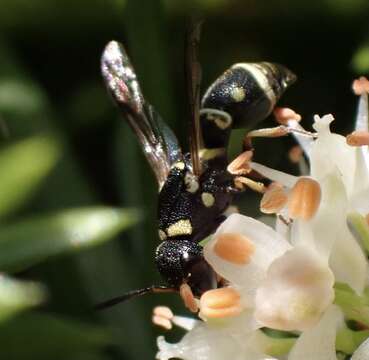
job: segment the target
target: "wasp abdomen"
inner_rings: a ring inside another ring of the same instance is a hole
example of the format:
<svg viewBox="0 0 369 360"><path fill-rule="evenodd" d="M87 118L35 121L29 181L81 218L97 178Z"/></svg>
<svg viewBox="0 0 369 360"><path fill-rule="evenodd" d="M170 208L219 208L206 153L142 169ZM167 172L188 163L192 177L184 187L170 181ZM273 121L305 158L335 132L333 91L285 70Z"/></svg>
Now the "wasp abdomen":
<svg viewBox="0 0 369 360"><path fill-rule="evenodd" d="M235 64L216 80L208 89L202 100L201 118L200 119L204 143L204 147L208 149L216 148L227 147L230 134L232 128L251 128L264 119L271 113L276 103L288 86L295 81L295 75L282 65L265 62L259 63L243 63Z"/></svg>

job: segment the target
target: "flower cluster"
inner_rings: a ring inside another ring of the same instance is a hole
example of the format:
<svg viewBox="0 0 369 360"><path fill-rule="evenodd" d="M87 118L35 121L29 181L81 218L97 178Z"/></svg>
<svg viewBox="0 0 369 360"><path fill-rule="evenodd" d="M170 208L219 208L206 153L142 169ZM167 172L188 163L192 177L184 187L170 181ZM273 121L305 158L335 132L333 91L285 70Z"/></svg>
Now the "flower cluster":
<svg viewBox="0 0 369 360"><path fill-rule="evenodd" d="M255 219L238 214L231 214L221 225L213 236L204 244L204 257L223 281L224 287L208 291L198 301L199 319L190 319L174 316L169 311L157 310L156 318L169 328L172 323L187 329L187 333L178 344L167 343L162 336L158 338L158 359L163 360L178 358L186 360L221 360L225 359L272 360L280 359L297 360L336 360L352 354L352 360L369 359L369 320L368 263L366 253L369 249L369 228L367 217L369 213L368 98L368 82L364 79L354 82L354 91L360 96L355 131L346 137L331 132L330 125L333 120L333 115L315 116L313 126L315 132L309 133L300 126L297 118L289 111L282 127L295 136L309 162L309 173L301 176L293 176L250 161L247 166L272 181L261 198L261 211L268 214L275 214L276 224L273 228ZM301 168L307 168L303 163L306 158L300 156Z"/></svg>

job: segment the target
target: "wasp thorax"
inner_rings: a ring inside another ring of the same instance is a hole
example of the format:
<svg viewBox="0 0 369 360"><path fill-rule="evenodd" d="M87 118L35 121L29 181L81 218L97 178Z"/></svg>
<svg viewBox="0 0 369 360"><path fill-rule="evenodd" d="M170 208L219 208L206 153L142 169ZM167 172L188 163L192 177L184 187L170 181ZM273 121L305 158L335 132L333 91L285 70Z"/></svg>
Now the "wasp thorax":
<svg viewBox="0 0 369 360"><path fill-rule="evenodd" d="M202 247L196 243L188 240L165 240L157 247L155 259L157 267L160 273L170 286L173 286L179 288L181 284L186 283L190 286L195 296L198 296L208 290L216 287L216 278L213 270L203 257Z"/></svg>

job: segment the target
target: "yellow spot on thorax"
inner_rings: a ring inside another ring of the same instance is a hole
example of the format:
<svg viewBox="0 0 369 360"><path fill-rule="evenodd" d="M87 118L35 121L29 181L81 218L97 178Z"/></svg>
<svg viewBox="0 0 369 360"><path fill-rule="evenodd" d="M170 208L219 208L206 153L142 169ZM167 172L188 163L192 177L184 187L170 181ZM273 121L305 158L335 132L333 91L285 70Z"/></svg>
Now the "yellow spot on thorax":
<svg viewBox="0 0 369 360"><path fill-rule="evenodd" d="M173 167L178 168L180 170L184 170L185 166L184 162L180 161L178 163L177 161L174 165L173 163Z"/></svg>
<svg viewBox="0 0 369 360"><path fill-rule="evenodd" d="M203 203L206 207L210 207L214 205L215 201L215 200L214 196L210 193L206 192L204 192L201 194L201 198Z"/></svg>
<svg viewBox="0 0 369 360"><path fill-rule="evenodd" d="M192 234L192 226L190 220L186 220L182 219L171 225L167 228L167 233L169 237L172 237L182 235L188 235Z"/></svg>

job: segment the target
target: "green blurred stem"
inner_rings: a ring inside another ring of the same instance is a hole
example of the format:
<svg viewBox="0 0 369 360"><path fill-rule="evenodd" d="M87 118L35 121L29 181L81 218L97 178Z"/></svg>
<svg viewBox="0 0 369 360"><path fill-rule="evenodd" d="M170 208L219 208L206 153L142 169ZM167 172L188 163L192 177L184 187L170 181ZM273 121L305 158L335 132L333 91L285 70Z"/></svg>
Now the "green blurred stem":
<svg viewBox="0 0 369 360"><path fill-rule="evenodd" d="M296 338L275 338L268 336L264 334L265 338L264 339L264 346L263 351L267 354L274 357L281 356L288 354L288 353L296 342Z"/></svg>
<svg viewBox="0 0 369 360"><path fill-rule="evenodd" d="M362 245L368 254L369 252L369 227L365 217L360 214L356 212L348 214L347 218L347 222L350 229L352 233L355 237Z"/></svg>
<svg viewBox="0 0 369 360"><path fill-rule="evenodd" d="M260 332L258 335L258 341L262 348L262 351L270 356L277 357L282 356L288 354L291 349L297 341L297 338L278 338L272 337ZM363 341L369 337L369 330L358 331L354 331L346 327L344 327L337 332L336 341L336 350L343 352L347 354L352 354L360 345Z"/></svg>
<svg viewBox="0 0 369 360"><path fill-rule="evenodd" d="M361 296L357 295L351 291L347 291L340 289L339 290L336 286L335 291L335 304L341 308L347 319L354 320L369 327L369 305L368 300L365 295Z"/></svg>
<svg viewBox="0 0 369 360"><path fill-rule="evenodd" d="M369 337L369 330L358 331L354 331L346 327L344 327L338 331L336 339L336 350L343 352L347 354L352 354L360 345L363 341Z"/></svg>

